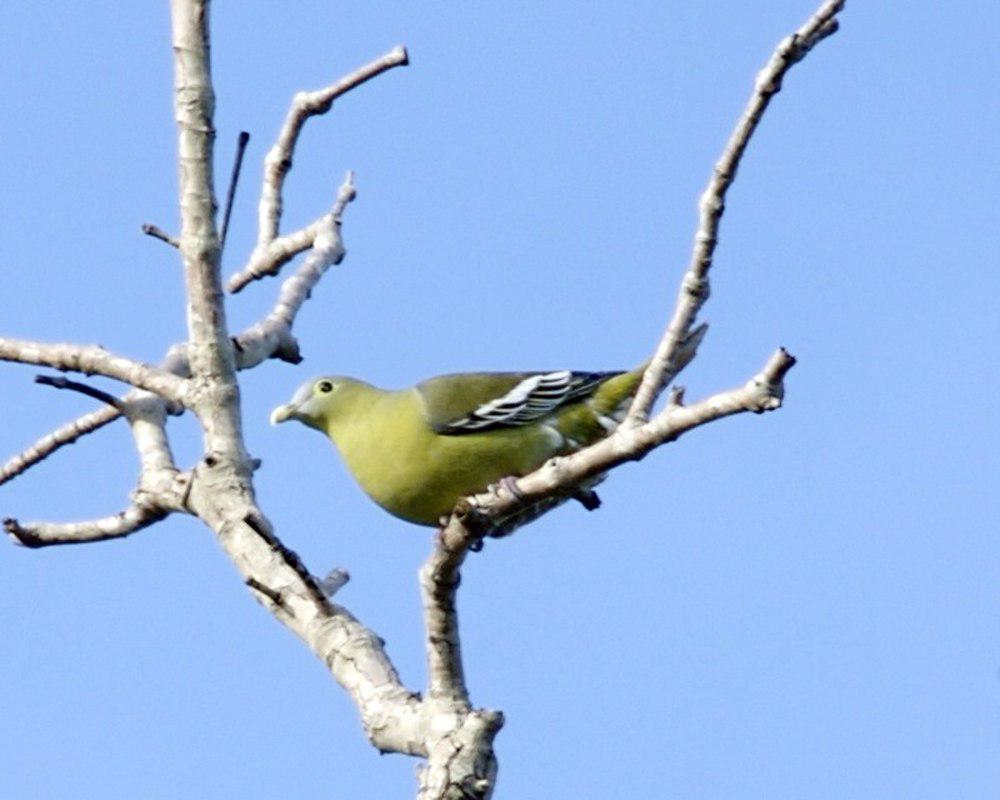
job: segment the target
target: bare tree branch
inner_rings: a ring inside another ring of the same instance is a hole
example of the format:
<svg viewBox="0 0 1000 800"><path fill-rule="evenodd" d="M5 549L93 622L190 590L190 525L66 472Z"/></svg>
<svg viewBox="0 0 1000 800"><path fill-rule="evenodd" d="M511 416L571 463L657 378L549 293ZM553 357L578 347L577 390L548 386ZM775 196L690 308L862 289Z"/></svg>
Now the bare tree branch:
<svg viewBox="0 0 1000 800"><path fill-rule="evenodd" d="M772 97L780 90L783 77L817 42L836 31L837 25L835 15L844 7L844 0L829 0L797 31L780 43L764 68L757 76L753 93L722 154L715 166L711 179L700 200L700 216L690 263L683 279L673 315L653 356L629 413L630 424L646 419L661 389L674 378L680 369L677 360L678 353L701 307L709 295L708 275L718 238L719 223L725 207L725 196L736 175L740 161L755 130Z"/></svg>
<svg viewBox="0 0 1000 800"><path fill-rule="evenodd" d="M323 225L326 214L312 223L292 233L280 236L255 250L244 269L231 276L227 284L227 290L231 293L237 293L252 282L265 276L276 275L282 267L301 253L311 248L316 237Z"/></svg>
<svg viewBox="0 0 1000 800"><path fill-rule="evenodd" d="M448 700L465 709L470 708L461 654L456 603L457 591L460 580L460 568L472 544L471 540L463 537L457 544L443 535L443 531L436 537L434 550L420 570L419 579L423 603L428 669L428 693L431 698ZM463 520L463 530L483 533L482 529L474 529L467 518Z"/></svg>
<svg viewBox="0 0 1000 800"><path fill-rule="evenodd" d="M147 392L136 392L131 394L126 411L140 463L139 487L136 494L149 497L145 504L153 504L169 510L187 511L186 502L192 473L178 471L166 432L166 406L160 398Z"/></svg>
<svg viewBox="0 0 1000 800"><path fill-rule="evenodd" d="M236 155L235 156L227 194L222 226L220 234L220 249L224 249L229 224L234 200L246 148L251 135L245 131L241 131L238 138Z"/></svg>
<svg viewBox="0 0 1000 800"><path fill-rule="evenodd" d="M21 453L11 458L0 470L0 486L43 460L65 445L72 444L82 436L95 431L122 416L122 410L109 406L82 416L48 434ZM178 345L170 348L160 368L180 378L185 378L188 374L186 348ZM119 400L123 408L128 408L136 399L150 395L135 388ZM169 413L179 413L184 408L177 404L171 404L163 408Z"/></svg>
<svg viewBox="0 0 1000 800"><path fill-rule="evenodd" d="M335 99L385 71L408 63L408 55L404 47L397 47L323 89L311 92L299 92L294 98L284 124L276 142L265 158L265 174L259 209L258 246L265 245L277 237L282 213L282 193L284 180L292 165L293 155L302 127L310 117L324 114L329 111Z"/></svg>
<svg viewBox="0 0 1000 800"><path fill-rule="evenodd" d="M145 363L112 354L98 346L84 346L72 344L49 344L32 341L0 338L0 360L46 366L62 371L74 371L90 375L97 374L112 378L155 393L173 402L184 403L187 386L184 380L166 371Z"/></svg>
<svg viewBox="0 0 1000 800"><path fill-rule="evenodd" d="M182 213L181 251L185 258L189 311L188 358L196 387L189 402L203 427L206 454L192 476L186 500L187 508L214 530L220 543L249 586L267 588L257 594L268 602L274 615L308 644L355 699L369 738L381 749L425 755L426 710L418 698L403 687L378 638L343 609L330 603L320 586L294 553L283 546L253 500L252 465L244 452L232 346L226 337L218 275L218 245L210 212L214 205L211 181L212 96L207 31L207 9L204 0L173 0L175 92L180 144Z"/></svg>
<svg viewBox="0 0 1000 800"><path fill-rule="evenodd" d="M620 428L611 436L566 458L553 459L541 469L516 481L516 493L493 487L492 491L463 500L435 541L434 551L419 572L426 628L430 698L446 698L461 707L469 707L461 657L456 602L460 568L467 554L485 535L497 532L506 534L566 501L584 482L594 479L627 460L638 460L655 447L678 438L687 431L729 415L748 411L759 413L780 407L783 391L783 377L796 361L782 348L769 359L762 370L743 387L723 392L689 407L681 405L682 392L674 392L672 403L644 427Z"/></svg>
<svg viewBox="0 0 1000 800"><path fill-rule="evenodd" d="M9 518L3 526L20 543L31 547L123 537L173 512L194 514L210 528L257 600L306 643L355 701L368 739L379 749L427 758L419 774L419 799L490 798L497 773L492 741L504 722L501 713L471 707L461 657L456 600L462 562L485 536L510 532L574 496L592 508L597 500L591 489L611 469L708 422L746 411L758 413L781 406L784 377L795 359L779 349L747 384L687 406L680 387L675 387L664 410L649 418L658 393L695 355L707 328L693 322L708 293L707 279L726 193L756 125L789 67L836 27L835 15L844 2L827 2L807 24L781 44L758 78L755 92L717 165L702 200L694 250L671 320L646 373L626 423L606 439L569 456L553 459L536 471L461 501L435 540L434 550L419 573L426 626L429 690L424 698L404 687L379 637L329 598L347 575L335 572L320 582L276 536L254 497L253 472L257 465L245 452L236 372L275 356L293 362L300 359L292 328L299 310L326 270L344 257L340 218L356 192L349 172L331 211L299 231L279 238L283 187L302 127L309 117L327 112L335 98L386 70L407 63L406 51L399 47L321 91L297 94L275 145L267 155L260 203L258 243L246 267L229 281L233 292L309 250L309 255L285 283L269 316L237 336L229 336L222 297L212 169L214 95L211 80L207 0L171 0L182 227L180 237L158 236L179 247L184 264L188 317L188 342L173 349L160 369L95 348L0 339L0 358L117 378L137 387L120 400L96 391L84 392L110 405L56 431L0 470L0 484L65 444L125 413L141 464L132 504L118 515L88 522L21 524ZM203 430L204 454L195 469L181 472L175 464L166 430L168 404L193 410ZM84 385L56 378L56 385L84 390Z"/></svg>
<svg viewBox="0 0 1000 800"><path fill-rule="evenodd" d="M9 459L0 469L0 486L46 458L64 445L72 444L84 435L97 431L120 416L120 412L110 407L105 407L80 417L48 434L19 454Z"/></svg>
<svg viewBox="0 0 1000 800"><path fill-rule="evenodd" d="M192 377L187 405L201 421L206 450L221 472L230 473L236 485L252 493L248 480L251 469L243 441L234 349L228 333L219 268L220 246L215 223L216 204L213 181L214 111L215 100L211 77L208 25L208 0L172 0L175 93L174 106L178 135L179 188L181 217L180 251L183 259L187 301L188 363Z"/></svg>
<svg viewBox="0 0 1000 800"><path fill-rule="evenodd" d="M346 207L356 196L353 172L348 171L340 188L334 205L330 211L306 228L290 236L280 237L269 244L262 258L254 260L242 271L232 276L228 284L229 291L236 292L263 275L276 274L281 267L299 253L311 248L314 252L305 266L297 271L300 283L287 282L282 288L278 306L295 306L290 318L294 320L294 315L307 297L308 293L328 267L340 263L346 253L340 236L340 226L343 213ZM305 294L298 291L299 286L305 287ZM292 287L296 289L294 296L290 294Z"/></svg>
<svg viewBox="0 0 1000 800"><path fill-rule="evenodd" d="M120 399L103 391L85 384L73 381L61 376L36 375L35 382L39 384L51 386L55 388L75 391L98 400L120 411L124 411L125 405Z"/></svg>
<svg viewBox="0 0 1000 800"><path fill-rule="evenodd" d="M795 358L782 348L776 351L761 370L743 386L719 393L691 405L669 405L649 422L639 427L622 425L609 437L566 457L554 459L537 471L517 480L517 487L523 499L513 498L509 493L478 495L473 499L474 506L492 519L504 519L510 510L517 511L520 504L531 504L533 500L544 500L548 495L564 493L580 482L602 475L612 468L628 461L639 460L657 446L675 440L685 433L697 427L731 415L746 412L760 413L780 408L783 396L783 378L795 363Z"/></svg>
<svg viewBox="0 0 1000 800"><path fill-rule="evenodd" d="M501 712L486 710L474 710L459 717L457 727L444 729L429 727L429 746L426 765L418 770L418 789L417 800L452 800L479 799L488 800L492 795L496 780L497 764L493 749L493 740L505 722Z"/></svg>
<svg viewBox="0 0 1000 800"><path fill-rule="evenodd" d="M126 510L111 516L85 522L65 523L31 522L22 524L10 517L3 520L4 528L16 543L31 548L38 548L52 545L88 543L125 537L162 519L169 513L155 506L143 506L133 503Z"/></svg>
<svg viewBox="0 0 1000 800"><path fill-rule="evenodd" d="M177 470L165 432L166 409L163 399L149 392L134 391L127 402L107 396L116 403L109 410L127 414L140 460L140 480L132 502L126 510L111 516L86 522L68 523L37 522L22 524L10 517L4 520L5 529L17 543L34 548L52 545L85 543L123 537L149 526L175 511L184 511L190 475L181 473ZM62 386L64 379L56 378L43 381L62 388L85 389L84 393L93 396L104 395L99 390L69 381L72 386Z"/></svg>
<svg viewBox="0 0 1000 800"><path fill-rule="evenodd" d="M405 688L385 651L383 641L343 608L330 602L323 589L294 553L283 546L259 511L251 510L244 520L231 515L221 520L216 509L220 501L218 488L202 478L193 481L188 500L192 512L203 519L210 519L223 549L229 554L245 582L257 591L273 614L305 643L326 666L337 681L351 696L357 707L368 738L381 751L426 756L424 732L432 712L416 695Z"/></svg>
<svg viewBox="0 0 1000 800"><path fill-rule="evenodd" d="M265 171L259 206L259 225L257 245L246 267L229 281L228 288L230 292L238 292L249 283L266 275L276 274L279 269L296 255L310 248L323 223L319 220L292 234L279 238L280 222L283 211L282 191L285 179L292 166L294 151L303 126L309 117L323 114L330 110L335 99L372 78L394 67L408 65L408 55L404 47L398 47L323 89L311 92L299 92L294 98L278 139L265 158Z"/></svg>
<svg viewBox="0 0 1000 800"><path fill-rule="evenodd" d="M707 328L691 329L698 311L708 295L707 279L726 192L751 135L768 102L780 86L780 77L817 42L837 29L833 17L843 6L843 1L826 3L796 34L782 42L764 70L749 104L716 168L701 203L701 217L692 262L683 280L674 314L650 364L625 423L609 437L565 458L556 458L529 475L460 502L435 541L435 549L420 572L426 630L430 696L448 698L461 707L469 705L459 644L456 599L461 565L469 549L475 549L490 528L503 535L549 511L626 460L638 460L655 447L676 439L690 429L745 410L757 413L781 407L784 377L796 360L780 348L745 386L720 393L691 406L683 406L683 389L675 389L666 408L650 421L646 421L658 393L694 356ZM483 789L490 792L491 776ZM428 773L435 765L429 760Z"/></svg>
<svg viewBox="0 0 1000 800"><path fill-rule="evenodd" d="M747 411L758 413L780 407L783 391L783 377L796 361L782 348L771 357L760 372L745 385L713 396L691 406L680 406L680 393L673 394L676 401L642 427L621 427L609 437L570 456L550 460L544 467L516 481L517 493L493 486L489 492L462 500L444 528L437 534L434 550L419 572L426 631L430 700L445 700L461 710L470 708L461 655L456 604L460 568L466 556L486 534L507 533L559 505L574 494L581 485L603 476L607 471L628 460L637 460L659 445L679 438L683 433L726 416ZM475 744L481 756L489 747L482 738ZM476 768L482 770L492 756L491 750L485 762L479 761ZM486 738L490 743L501 723ZM448 796L444 794L428 794L431 798ZM427 769L434 768L430 760Z"/></svg>

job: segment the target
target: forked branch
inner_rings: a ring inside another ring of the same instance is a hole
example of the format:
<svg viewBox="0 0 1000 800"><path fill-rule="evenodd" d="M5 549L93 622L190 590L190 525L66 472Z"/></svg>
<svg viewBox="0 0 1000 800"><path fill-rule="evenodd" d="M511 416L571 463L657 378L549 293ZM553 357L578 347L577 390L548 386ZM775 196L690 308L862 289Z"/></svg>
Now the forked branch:
<svg viewBox="0 0 1000 800"><path fill-rule="evenodd" d="M717 243L719 225L724 210L727 191L735 179L738 167L752 136L772 97L780 90L784 76L792 66L803 58L817 43L837 30L837 14L844 8L845 0L827 0L804 25L781 42L757 77L754 89L745 109L713 170L712 175L699 203L699 222L694 238L694 246L689 266L683 278L673 315L647 369L629 414L632 424L645 419L663 388L674 379L679 371L677 355L701 307L709 296L708 275Z"/></svg>
<svg viewBox="0 0 1000 800"><path fill-rule="evenodd" d="M697 314L709 295L708 274L717 240L725 196L752 135L788 69L820 41L837 30L836 14L844 7L844 0L829 0L800 29L780 43L759 76L745 110L728 141L699 204L700 214L690 264L682 279L672 317L652 357L625 422L609 437L567 457L554 459L536 471L513 482L514 494L505 486L462 500L436 539L434 550L421 572L428 666L432 689L461 701L467 696L458 639L456 599L460 567L467 553L489 533L507 533L556 507L580 489L623 462L642 458L646 453L696 427L744 411L759 413L780 407L784 392L783 379L796 360L782 347L746 385L713 396L691 406L683 406L683 389L673 393L666 408L649 421L651 409L665 386L690 362L705 332L703 325L693 329Z"/></svg>
<svg viewBox="0 0 1000 800"><path fill-rule="evenodd" d="M184 380L162 369L110 353L101 347L70 344L51 344L32 341L0 338L0 360L50 367L60 371L72 371L90 375L96 374L115 379L152 392L170 401L183 404L187 387Z"/></svg>
<svg viewBox="0 0 1000 800"><path fill-rule="evenodd" d="M311 92L301 92L295 95L278 139L265 158L265 168L258 213L259 224L257 245L245 268L230 278L227 289L233 293L238 292L248 284L267 275L276 275L282 266L300 253L310 248L324 225L323 218L295 232L279 237L280 223L283 210L283 189L285 179L292 166L294 153L302 128L310 117L324 114L330 110L335 99L343 95L370 79L392 68L408 64L407 50L400 46L377 58L325 88Z"/></svg>
<svg viewBox="0 0 1000 800"><path fill-rule="evenodd" d="M298 343L292 334L292 326L305 301L330 266L340 263L346 254L341 232L343 212L356 195L352 172L348 172L332 209L315 223L308 247L313 251L281 286L274 306L266 317L232 338L237 370L251 369L272 357L291 363L301 362ZM64 446L75 442L82 436L96 431L121 416L121 410L109 407L88 413L48 434L6 462L0 469L0 485L23 473ZM189 375L186 345L173 347L160 368L180 377ZM120 401L126 406L134 396L134 392L125 395Z"/></svg>

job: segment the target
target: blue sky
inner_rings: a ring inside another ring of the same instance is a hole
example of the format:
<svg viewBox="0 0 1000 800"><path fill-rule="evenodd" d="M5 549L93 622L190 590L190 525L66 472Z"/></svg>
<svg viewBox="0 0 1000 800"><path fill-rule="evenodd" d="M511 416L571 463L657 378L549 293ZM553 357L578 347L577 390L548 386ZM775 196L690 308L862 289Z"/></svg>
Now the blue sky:
<svg viewBox="0 0 1000 800"><path fill-rule="evenodd" d="M759 130L729 197L707 308L711 332L684 380L691 398L744 382L779 344L798 356L782 411L719 422L614 473L597 514L570 506L470 559L460 597L467 674L475 703L504 710L497 798L995 798L1000 787L1000 551L998 547L998 336L1000 9L992 2L886 4L852 1L839 32L794 69ZM698 193L771 47L814 9L803 1L620 4L273 3L219 3L213 14L219 175L227 175L238 130L253 133L225 259L228 275L251 249L261 165L295 90L319 87L401 42L413 61L340 100L329 116L308 123L286 191L286 231L328 209L345 169L356 169L360 195L345 217L346 262L326 277L298 321L304 365L269 364L243 377L248 447L263 460L258 499L284 539L317 573L339 564L354 575L340 599L380 634L409 685L425 681L415 572L428 550L428 532L388 517L360 494L323 440L303 427L268 428L266 414L309 375L336 371L395 387L454 370L630 367L647 356L662 329L690 249ZM411 797L414 760L377 754L365 743L354 710L311 655L252 600L204 527L179 517L123 542L34 552L0 548L0 797L13 798ZM3 335L92 342L152 361L184 333L181 275L174 251L139 234L142 221L177 228L167 3L13 4L4 13L0 99ZM64 451L0 491L0 515L79 520L120 510L135 477L134 453L121 423ZM1 459L93 405L85 398L33 385L31 368L0 364ZM274 301L274 280L255 285L229 303L233 327L246 326ZM178 457L187 465L198 451L192 420L173 421Z"/></svg>

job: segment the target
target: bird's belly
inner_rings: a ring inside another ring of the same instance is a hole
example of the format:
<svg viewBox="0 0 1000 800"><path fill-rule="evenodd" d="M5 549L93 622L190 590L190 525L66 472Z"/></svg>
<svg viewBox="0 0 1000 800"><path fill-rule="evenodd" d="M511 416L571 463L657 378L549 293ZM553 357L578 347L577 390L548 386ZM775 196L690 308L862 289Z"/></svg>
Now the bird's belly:
<svg viewBox="0 0 1000 800"><path fill-rule="evenodd" d="M429 433L412 439L385 439L367 442L362 451L351 446L340 448L350 470L362 488L375 502L394 515L418 524L437 525L441 517L448 515L461 497L479 492L507 475L525 475L561 449L562 437L551 429L536 425L536 430L515 429L454 436L442 436Z"/></svg>

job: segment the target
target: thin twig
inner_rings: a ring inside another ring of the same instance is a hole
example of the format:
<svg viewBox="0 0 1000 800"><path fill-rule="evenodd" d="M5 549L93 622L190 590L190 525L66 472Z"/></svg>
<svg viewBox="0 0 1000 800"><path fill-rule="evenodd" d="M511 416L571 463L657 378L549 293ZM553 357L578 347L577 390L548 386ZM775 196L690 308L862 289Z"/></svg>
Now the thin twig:
<svg viewBox="0 0 1000 800"><path fill-rule="evenodd" d="M0 469L0 485L2 485L43 460L62 447L73 443L83 436L98 430L121 416L120 411L108 406L85 415L51 432L20 453L10 458Z"/></svg>
<svg viewBox="0 0 1000 800"><path fill-rule="evenodd" d="M225 243L237 186L245 150L250 138L249 132L241 131L238 138L237 148L227 193L224 216L220 234L220 249L224 250Z"/></svg>
<svg viewBox="0 0 1000 800"><path fill-rule="evenodd" d="M266 586L251 576L245 580L245 584L250 588L267 597L274 605L283 609L287 610L283 601L281 593Z"/></svg>
<svg viewBox="0 0 1000 800"><path fill-rule="evenodd" d="M265 172L259 211L258 246L264 246L278 236L282 210L282 192L284 180L292 165L294 151L302 128L310 117L324 114L329 111L334 100L389 69L408 64L408 55L406 49L400 46L377 58L325 88L310 92L300 92L295 95L284 124L276 142L265 158Z"/></svg>
<svg viewBox="0 0 1000 800"><path fill-rule="evenodd" d="M280 319L290 328L299 310L323 274L329 267L340 263L346 254L341 231L342 216L347 205L357 197L353 171L348 171L339 189L337 198L331 210L311 226L309 246L311 251L308 257L289 279L283 283L274 309L264 324L270 324L273 319ZM232 276L227 285L229 292L236 292L264 274L276 274L279 268L295 254L290 252L286 258L265 259L258 262L253 262L243 271ZM271 244L276 246L285 241L288 237L281 237ZM268 248L268 253L275 252L274 248Z"/></svg>
<svg viewBox="0 0 1000 800"><path fill-rule="evenodd" d="M120 412L124 412L126 405L121 399L94 387L59 376L36 375L34 381L39 384L51 386L55 388L71 390L86 395L102 402L116 409Z"/></svg>
<svg viewBox="0 0 1000 800"><path fill-rule="evenodd" d="M142 232L147 235L160 240L175 248L179 248L179 241L174 237L170 235L154 224L150 223L143 223L141 227Z"/></svg>
<svg viewBox="0 0 1000 800"><path fill-rule="evenodd" d="M184 380L163 369L111 353L98 346L77 345L68 343L54 344L4 338L0 338L0 360L50 367L57 370L80 372L88 375L97 374L112 378L155 393L173 402L183 403L187 385Z"/></svg>

